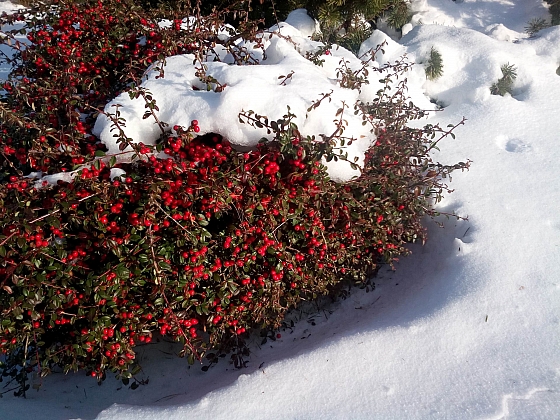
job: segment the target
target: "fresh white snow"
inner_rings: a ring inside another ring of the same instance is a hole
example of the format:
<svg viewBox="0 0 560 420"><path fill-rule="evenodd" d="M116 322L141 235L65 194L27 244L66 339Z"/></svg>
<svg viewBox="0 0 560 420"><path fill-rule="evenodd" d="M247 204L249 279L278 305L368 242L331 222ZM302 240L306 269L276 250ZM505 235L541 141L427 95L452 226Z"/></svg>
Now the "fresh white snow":
<svg viewBox="0 0 560 420"><path fill-rule="evenodd" d="M336 69L343 58L349 61L349 66L359 68L362 62L344 50L334 50L328 55L321 57L326 62L320 68L302 56L307 51L313 52L319 48L319 43L310 41L291 25L282 23L280 31L283 37L290 37L293 43L275 35L269 35L265 41L266 59L261 60L261 65L248 65L242 66L227 64L230 58L226 55L220 58L226 62L205 62L206 73L226 87L221 91L207 90L207 86L197 75L201 68L192 55L182 55L168 58L163 68L165 77L160 77L160 70L151 70L146 75L142 87L152 93L159 109L158 118L172 127L176 125L189 126L192 120L199 120L200 134L217 133L228 139L232 144L242 147L256 146L260 139L267 136L266 128L259 129L239 122L239 112L253 111L274 121L282 118L289 110L298 117L294 121L303 135L316 136L319 141L321 134L329 136L337 130L336 117L337 110L347 105L343 116L347 123L343 136L354 139L352 146L344 150L352 163L357 156L357 163L363 162L365 152L375 141L371 125L362 125L361 115L354 115L354 106L359 96L359 91L339 87L336 83ZM154 145L162 133L152 117L143 119L146 104L144 98L131 99L128 93L123 93L109 103L104 111L113 115L118 104L120 116L126 120L125 133L136 142ZM112 120L104 114L96 120L94 132L108 148L108 153L118 154L119 150ZM352 170L347 161L345 165L330 165L329 176L342 182L360 174L358 170ZM315 112L307 112L308 108L321 98L322 94L330 94L330 100L325 100ZM262 51L256 50L255 54L262 57Z"/></svg>
<svg viewBox="0 0 560 420"><path fill-rule="evenodd" d="M429 238L425 245L412 245L413 255L402 259L395 272L383 271L377 279L375 291L356 290L346 299L315 312L296 311L291 316L300 320L293 329L281 331L282 337L262 345L255 337L246 370L234 370L226 358L205 373L172 355L176 348L170 343L147 345L138 350L144 371L138 378L149 378L149 384L132 391L110 377L100 386L82 374L47 376L38 391L30 390L26 401L6 394L0 402L0 419L101 419L105 420L200 419L553 419L560 418L560 148L560 77L555 73L560 63L560 27L547 28L531 39L522 32L530 18L546 16L546 8L541 0L462 0L412 0L415 13L404 37L397 42L388 39L383 60L393 61L404 53L416 64L408 76L410 95L422 107L445 106L424 123L454 124L466 117L468 122L456 130L457 139L445 139L435 157L445 164L472 159L471 171L454 174L451 186L456 190L437 207L469 217L468 222L442 218L443 230L427 219ZM232 97L226 101L214 92L199 94L186 88L194 80L173 75L163 83L179 83L190 101L203 101L207 108L169 108L169 118L198 118L203 130L250 137L249 130L228 122L220 127L237 110L221 110L220 104L239 105L263 114L282 112L289 103L294 111L323 92L334 67L311 69L290 46L272 38L269 49L277 54L267 67L232 69L216 64L216 72L231 83ZM515 64L518 76L511 96L490 96L490 86L501 76L500 65ZM432 45L442 54L444 75L436 81L426 81L423 67ZM299 25L308 32L313 25L299 14L285 30L296 36ZM279 89L277 76L294 71L293 81ZM377 31L368 42L368 48L388 38ZM321 134L322 122L309 122L309 133ZM306 32L300 34L299 44L312 48ZM329 123L333 116L327 107L319 109ZM263 97L243 83L257 83ZM343 51L332 51L335 66ZM152 93L160 92L160 86L152 84ZM364 89L362 98L372 92Z"/></svg>

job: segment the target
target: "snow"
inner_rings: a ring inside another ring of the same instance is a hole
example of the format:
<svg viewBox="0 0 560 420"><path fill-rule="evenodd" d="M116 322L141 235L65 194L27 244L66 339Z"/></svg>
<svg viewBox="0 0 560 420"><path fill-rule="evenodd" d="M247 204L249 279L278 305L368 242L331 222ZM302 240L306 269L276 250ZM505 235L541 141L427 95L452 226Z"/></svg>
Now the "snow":
<svg viewBox="0 0 560 420"><path fill-rule="evenodd" d="M310 38L316 33L320 33L320 26L318 21L310 17L305 9L296 9L289 13L285 21L293 27L300 31L301 35L305 37Z"/></svg>
<svg viewBox="0 0 560 420"><path fill-rule="evenodd" d="M402 259L395 270L380 273L374 291L356 290L346 300L323 306L319 312L303 309L291 315L300 322L282 332L282 338L262 344L255 338L246 370L234 370L226 358L205 373L172 355L176 348L170 343L140 347L139 354L144 371L139 377L150 381L133 392L110 378L100 387L84 374L47 376L38 391L29 391L27 401L6 394L1 402L1 418L137 420L168 419L294 419L560 419L560 182L560 78L556 73L560 60L560 26L549 28L530 39L522 32L529 18L546 17L546 6L538 0L488 1L413 0L414 12L410 29L399 42L389 41L384 58L393 61L404 52L415 64L408 77L412 99L427 106L433 101L444 107L424 123L456 124L464 115L468 122L456 130L457 139L444 141L434 158L446 164L472 159L471 171L454 174L451 186L456 190L437 206L443 211L454 211L469 218L468 222L442 218L443 230L427 219L429 238L425 245L412 245L413 255ZM190 101L197 101L197 107L177 102L186 121L208 111L199 121L203 130L223 129L226 135L249 134L248 127L229 126L227 106L236 105L275 117L289 102L295 112L323 92L342 51L335 51L323 69L308 68L293 46L271 37L269 48L277 54L267 66L230 70L222 64L211 68L230 84L222 94L188 90L193 78L164 79ZM512 95L492 96L488 88L501 76L500 65L511 63L519 69ZM443 55L444 72L440 80L427 81L422 69L432 45ZM292 83L280 87L270 81L295 70ZM209 109L220 114L227 127L221 128L210 117ZM303 33L299 33L302 49L314 46ZM301 121L311 132L322 123ZM337 90L337 101L356 99ZM369 44L386 37L376 31ZM297 36L297 26L281 26ZM167 93L157 97L158 104L165 102ZM332 122L331 109L321 109ZM155 95L160 85L149 84ZM233 92L226 102L222 96ZM361 97L371 94L365 88ZM172 107L166 117L175 115Z"/></svg>
<svg viewBox="0 0 560 420"><path fill-rule="evenodd" d="M538 0L446 0L414 0L410 3L413 14L411 21L412 25L441 25L451 27L470 28L479 31L484 32L495 24L503 24L511 30L523 32L529 20L535 18L542 18L550 20L546 3Z"/></svg>
<svg viewBox="0 0 560 420"><path fill-rule="evenodd" d="M329 136L337 130L335 115L345 105L349 108L342 114L347 123L343 136L354 140L353 144L345 149L349 162L363 163L365 151L375 142L375 136L371 133L372 125L362 125L362 115L354 115L353 107L358 99L359 91L340 87L335 82L340 59L346 58L352 67L360 67L360 61L344 50L334 50L328 55L321 57L326 63L322 66L317 66L303 56L304 52L317 50L319 45L311 41L297 29L284 22L280 27L281 38L274 32L265 39L265 58L259 66L251 65L242 66L226 64L228 56L223 57L226 62L205 62L206 73L225 87L217 90L214 83L210 91L197 75L201 69L201 64L194 61L194 55L183 55L168 58L162 67L165 76L161 77L158 68L147 72L141 87L152 93L158 107L158 119L167 123L172 127L176 125L189 126L192 120L199 120L200 134L211 132L221 134L237 147L254 147L260 139L267 136L266 128L259 129L239 122L240 111L252 111L268 117L269 121L280 120L289 110L297 116L294 120L303 136L313 136L320 140L322 135ZM120 117L126 120L124 131L127 137L147 145L155 144L162 132L153 118L143 118L146 104L144 98L131 99L128 93L123 93L110 102L105 109L106 114L115 114L115 106L119 105ZM114 124L108 115L101 115L96 121L94 132L107 147L110 154L119 154L119 145L116 141ZM345 181L359 175L359 169L353 170L347 161L345 165L328 165L331 178L338 181ZM307 112L308 108L324 94L330 94L329 102L324 101L316 112ZM294 23L302 27L306 23L297 15ZM283 37L290 36L291 42Z"/></svg>

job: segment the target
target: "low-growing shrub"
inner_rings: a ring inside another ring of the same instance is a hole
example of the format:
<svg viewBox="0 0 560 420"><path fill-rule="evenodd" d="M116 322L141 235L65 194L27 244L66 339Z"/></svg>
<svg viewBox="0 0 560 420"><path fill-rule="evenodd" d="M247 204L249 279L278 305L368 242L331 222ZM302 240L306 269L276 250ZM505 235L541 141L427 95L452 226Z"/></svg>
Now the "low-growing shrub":
<svg viewBox="0 0 560 420"><path fill-rule="evenodd" d="M97 114L117 92L127 90L146 97L148 118L157 107L146 92L134 88L147 66L169 55L191 52L202 62L218 42L241 64L252 60L235 41L215 36L228 10L186 21L157 11L146 12L125 1L98 0L38 5L24 15L4 16L2 22L24 26L8 32L4 42L15 48L15 56L7 58L13 68L1 101L0 256L0 353L4 354L3 374L20 383L17 393L24 395L31 370L46 375L54 369L81 370L101 380L109 369L127 381L137 372L134 348L164 336L180 341L190 362L201 360L210 349L226 351L242 345L244 335L253 329L278 327L287 311L302 301L332 292L342 281L363 282L382 264L389 264L407 252L406 243L426 238L421 218L435 215L434 205L448 189L444 180L453 170L468 168L468 162L450 166L433 163L429 152L455 129L431 125L412 129L407 123L426 114L407 101L405 83L393 83L408 66L403 62L377 69L386 82L372 103L356 103L356 111L376 130L377 142L368 152L359 177L342 185L329 179L323 161L346 159L340 151L342 135L325 142L301 135L289 109L277 122L249 111L240 113L240 123L269 128L270 137L253 150L239 151L218 134L197 135L202 121L163 129L158 146L137 145L123 136L121 145L133 147L137 159L125 160L105 154L103 145L90 132ZM53 174L79 170L73 180L62 176L55 186L26 176L41 171ZM346 72L339 82L350 88L360 88L360 76ZM241 35L258 43L255 26L248 23L240 29ZM161 18L171 18L167 27L157 24ZM18 42L17 34L27 36L28 43Z"/></svg>

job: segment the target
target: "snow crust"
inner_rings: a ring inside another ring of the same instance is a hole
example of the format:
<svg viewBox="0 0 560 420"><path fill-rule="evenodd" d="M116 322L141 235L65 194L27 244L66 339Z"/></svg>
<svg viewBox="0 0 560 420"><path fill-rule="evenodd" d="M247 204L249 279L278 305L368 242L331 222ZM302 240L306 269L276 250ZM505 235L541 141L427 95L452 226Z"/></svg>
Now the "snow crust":
<svg viewBox="0 0 560 420"><path fill-rule="evenodd" d="M226 359L205 373L169 355L178 350L169 343L139 347L139 359L150 382L133 392L110 378L100 387L83 375L53 375L45 379L39 391L29 391L27 401L4 396L0 409L2 418L131 420L180 419L407 419L560 419L560 182L560 77L555 73L560 63L560 26L543 30L534 38L524 37L523 28L531 17L545 17L546 7L539 1L413 0L414 13L410 29L399 42L389 42L383 59L394 60L404 52L417 64L408 76L411 95L419 103L431 105L430 100L444 107L425 123L455 124L465 115L467 123L456 131L457 139L445 141L434 157L445 164L472 159L470 172L454 174L451 185L456 191L439 204L440 211L454 211L469 218L467 222L442 218L443 230L428 220L429 238L425 246L413 245L413 255L402 259L395 272L381 272L374 292L354 291L349 298L318 312L301 310L291 315L300 322L281 332L281 338L263 344L255 337L247 370L235 371ZM230 73L224 65L215 65L216 74L231 83L232 96L226 102L213 92L198 93L188 89L196 81L190 76L161 82L165 92L175 89L190 100L176 103L187 120L177 118L177 123L189 124L189 118L199 118L203 130L222 130L229 135L251 136L247 127L220 127L210 118L203 118L211 107L226 123L229 111L219 107L233 104L276 116L289 103L293 110L304 107L328 85L329 72L340 58L326 57L324 69L308 67L293 47L271 37L269 65ZM501 76L500 65L511 63L519 69L512 96L490 96L489 87ZM425 80L423 67L432 46L441 51L444 75L436 81ZM169 77L189 65L185 56L169 61ZM279 87L271 81L293 69L293 83ZM373 45L385 36L377 32L365 43ZM356 99L338 92L338 101ZM312 132L315 122L301 121ZM297 36L296 27L280 25ZM168 93L156 97L163 104ZM160 85L150 84L155 95ZM301 42L311 42L300 32Z"/></svg>

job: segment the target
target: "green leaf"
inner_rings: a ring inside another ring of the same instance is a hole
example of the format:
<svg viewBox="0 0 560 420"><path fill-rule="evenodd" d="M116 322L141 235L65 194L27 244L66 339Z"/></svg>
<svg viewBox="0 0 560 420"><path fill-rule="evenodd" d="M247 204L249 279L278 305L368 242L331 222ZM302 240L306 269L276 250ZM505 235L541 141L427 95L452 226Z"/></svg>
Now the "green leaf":
<svg viewBox="0 0 560 420"><path fill-rule="evenodd" d="M124 266L124 264L120 264L115 268L115 272L118 276L119 277L123 279L128 279L130 274L130 272L127 267Z"/></svg>
<svg viewBox="0 0 560 420"><path fill-rule="evenodd" d="M101 160L97 160L95 161L94 161L93 165L95 169L100 170L101 170Z"/></svg>

